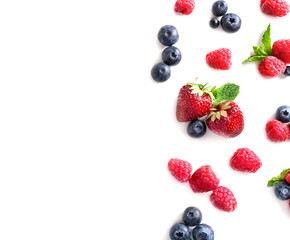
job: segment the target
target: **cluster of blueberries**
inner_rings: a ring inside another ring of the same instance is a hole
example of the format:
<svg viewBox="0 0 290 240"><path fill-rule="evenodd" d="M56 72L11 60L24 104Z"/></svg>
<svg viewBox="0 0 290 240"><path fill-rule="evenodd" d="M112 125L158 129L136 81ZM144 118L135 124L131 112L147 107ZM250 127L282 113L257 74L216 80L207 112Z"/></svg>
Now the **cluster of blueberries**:
<svg viewBox="0 0 290 240"><path fill-rule="evenodd" d="M215 17L211 19L209 23L211 27L215 29L216 28L221 24L222 28L225 32L233 33L238 31L240 29L241 25L241 20L239 16L235 14L231 13L226 13L228 9L228 6L226 2L222 0L221 1L217 1L213 4L212 8L212 12ZM221 20L219 21L218 17L219 17L222 16Z"/></svg>
<svg viewBox="0 0 290 240"><path fill-rule="evenodd" d="M157 82L163 82L169 79L171 75L171 71L170 66L174 66L178 64L181 60L182 55L179 49L173 46L172 45L176 43L179 39L179 35L177 30L174 26L168 25L162 26L158 33L158 39L160 43L167 47L163 50L162 55L162 60L163 62L158 63L154 65L151 71L151 75L153 79Z"/></svg>
<svg viewBox="0 0 290 240"><path fill-rule="evenodd" d="M175 223L171 228L169 232L170 239L173 240L190 240L192 235L193 240L214 240L214 232L212 228L208 225L206 224L200 224L202 219L202 214L200 210L198 208L194 207L190 207L186 208L183 214L182 221L184 222ZM189 228L191 227L195 227L193 229Z"/></svg>

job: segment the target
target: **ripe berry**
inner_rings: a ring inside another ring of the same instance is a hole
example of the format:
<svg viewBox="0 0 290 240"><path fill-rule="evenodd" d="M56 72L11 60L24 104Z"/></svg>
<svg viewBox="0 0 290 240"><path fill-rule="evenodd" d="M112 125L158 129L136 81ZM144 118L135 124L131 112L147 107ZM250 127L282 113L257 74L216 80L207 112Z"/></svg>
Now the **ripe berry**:
<svg viewBox="0 0 290 240"><path fill-rule="evenodd" d="M162 53L162 59L164 63L170 66L174 66L178 64L181 60L182 55L179 49L173 46L172 46L165 48Z"/></svg>
<svg viewBox="0 0 290 240"><path fill-rule="evenodd" d="M262 166L262 163L258 156L251 150L247 148L240 148L235 152L230 161L230 166L235 170L254 173Z"/></svg>
<svg viewBox="0 0 290 240"><path fill-rule="evenodd" d="M188 226L194 226L199 225L202 219L202 214L200 210L198 208L194 207L190 207L186 208L183 214L183 215L182 219L184 223Z"/></svg>
<svg viewBox="0 0 290 240"><path fill-rule="evenodd" d="M281 200L286 200L290 199L290 185L288 183L284 182L278 182L280 183L276 183L275 186L274 192L277 198Z"/></svg>
<svg viewBox="0 0 290 240"><path fill-rule="evenodd" d="M290 106L282 105L284 106L280 106L276 111L276 119L284 123L286 123L290 122Z"/></svg>
<svg viewBox="0 0 290 240"><path fill-rule="evenodd" d="M151 71L151 75L153 79L157 82L163 82L169 79L171 75L171 71L169 66L166 64L161 62L154 65Z"/></svg>
<svg viewBox="0 0 290 240"><path fill-rule="evenodd" d="M232 64L231 59L231 52L229 49L223 48L221 48L214 51L210 52L206 55L206 61L209 66L215 69L222 70L229 70Z"/></svg>
<svg viewBox="0 0 290 240"><path fill-rule="evenodd" d="M282 0L261 0L260 3L260 7L262 11L263 12L268 15L277 17L281 17L286 16L289 12L289 5L286 1Z"/></svg>
<svg viewBox="0 0 290 240"><path fill-rule="evenodd" d="M206 131L206 126L205 122L202 121L198 119L197 119L190 122L187 128L187 132L189 136L196 138L199 138L205 135Z"/></svg>
<svg viewBox="0 0 290 240"><path fill-rule="evenodd" d="M284 39L273 42L272 51L273 55L282 61L286 64L290 64L290 39L284 40L286 39Z"/></svg>
<svg viewBox="0 0 290 240"><path fill-rule="evenodd" d="M285 181L289 184L290 184L290 172L288 172L285 177Z"/></svg>
<svg viewBox="0 0 290 240"><path fill-rule="evenodd" d="M290 76L290 66L287 66L287 67L284 73L285 76Z"/></svg>
<svg viewBox="0 0 290 240"><path fill-rule="evenodd" d="M212 228L209 225L205 224L200 224L193 229L192 234L194 240L214 240L214 232Z"/></svg>
<svg viewBox="0 0 290 240"><path fill-rule="evenodd" d="M178 41L179 37L179 35L177 29L173 26L169 25L165 25L159 30L158 34L158 38L161 43L166 46L170 46L174 44Z"/></svg>
<svg viewBox="0 0 290 240"><path fill-rule="evenodd" d="M211 191L217 188L220 182L219 178L216 176L211 167L212 166L206 165L201 167L194 172L189 180L189 182L190 186L194 193L195 192L206 192Z"/></svg>
<svg viewBox="0 0 290 240"><path fill-rule="evenodd" d="M241 20L239 16L235 14L231 13L228 13L223 16L221 20L221 25L224 31L231 33L237 32L240 29L241 25Z"/></svg>
<svg viewBox="0 0 290 240"><path fill-rule="evenodd" d="M219 25L219 20L216 18L212 18L209 23L210 27L214 29L218 27Z"/></svg>
<svg viewBox="0 0 290 240"><path fill-rule="evenodd" d="M288 140L290 136L290 131L288 126L277 120L270 120L266 125L266 130L267 138L271 141L276 142L280 142Z"/></svg>
<svg viewBox="0 0 290 240"><path fill-rule="evenodd" d="M228 188L221 186L220 186L215 190L214 190L210 196L210 200L215 207L219 209L227 212L231 212L235 210L237 206L237 202L233 194Z"/></svg>
<svg viewBox="0 0 290 240"><path fill-rule="evenodd" d="M170 159L168 163L168 168L172 175L180 182L186 182L190 179L191 175L192 167L190 163L186 161L175 158L171 159Z"/></svg>
<svg viewBox="0 0 290 240"><path fill-rule="evenodd" d="M212 12L214 15L215 16L222 16L227 12L228 8L228 6L226 2L224 1L216 1L212 6Z"/></svg>
<svg viewBox="0 0 290 240"><path fill-rule="evenodd" d="M275 57L271 56L264 58L260 63L258 69L261 75L265 77L274 77L284 73L286 69L286 66L284 62Z"/></svg>
<svg viewBox="0 0 290 240"><path fill-rule="evenodd" d="M195 7L195 0L177 0L175 4L175 9L174 7L175 12L180 13L184 14L182 15L187 15L191 14Z"/></svg>
<svg viewBox="0 0 290 240"><path fill-rule="evenodd" d="M191 235L191 231L190 231L189 227L182 223L175 223L171 228L169 232L170 239L173 240L189 240Z"/></svg>

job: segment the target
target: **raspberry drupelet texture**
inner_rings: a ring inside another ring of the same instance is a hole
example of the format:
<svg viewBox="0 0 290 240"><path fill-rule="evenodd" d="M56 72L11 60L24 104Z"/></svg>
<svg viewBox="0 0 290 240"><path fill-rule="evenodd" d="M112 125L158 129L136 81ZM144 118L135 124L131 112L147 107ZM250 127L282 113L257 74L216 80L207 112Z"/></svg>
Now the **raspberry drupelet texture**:
<svg viewBox="0 0 290 240"><path fill-rule="evenodd" d="M290 39L286 40L284 39L273 42L272 51L273 55L282 61L286 64L290 64Z"/></svg>
<svg viewBox="0 0 290 240"><path fill-rule="evenodd" d="M215 69L222 70L229 70L232 64L231 59L231 52L229 49L225 48L221 48L207 54L206 57L206 61L209 66Z"/></svg>
<svg viewBox="0 0 290 240"><path fill-rule="evenodd" d="M271 56L264 58L260 63L258 69L261 75L265 77L274 77L280 75L284 73L286 69L286 66L284 62L275 57Z"/></svg>
<svg viewBox="0 0 290 240"><path fill-rule="evenodd" d="M192 166L189 162L176 158L172 158L174 159L170 159L168 163L168 168L172 175L180 182L187 182L190 178L191 176Z"/></svg>
<svg viewBox="0 0 290 240"><path fill-rule="evenodd" d="M288 126L277 120L270 120L266 125L266 133L269 140L275 142L280 142L288 140L290 136L290 130Z"/></svg>
<svg viewBox="0 0 290 240"><path fill-rule="evenodd" d="M230 162L230 166L235 170L239 171L255 173L262 165L262 163L258 156L251 150L248 148L239 148L234 154L231 159Z"/></svg>
<svg viewBox="0 0 290 240"><path fill-rule="evenodd" d="M196 192L206 192L211 191L217 188L220 182L219 178L216 176L211 167L212 166L206 165L205 165L196 170L192 175L189 181L190 186L193 191Z"/></svg>
<svg viewBox="0 0 290 240"><path fill-rule="evenodd" d="M237 206L237 202L232 191L225 187L221 186L220 186L215 190L214 190L210 196L210 200L215 207L219 209L227 212L231 212L235 210Z"/></svg>
<svg viewBox="0 0 290 240"><path fill-rule="evenodd" d="M175 4L174 10L176 11L174 12L180 13L184 15L188 15L192 13L195 7L195 0L177 0Z"/></svg>
<svg viewBox="0 0 290 240"><path fill-rule="evenodd" d="M263 13L267 14L268 15L278 17L282 17L286 16L289 12L289 4L284 0L261 0L260 3L260 7Z"/></svg>

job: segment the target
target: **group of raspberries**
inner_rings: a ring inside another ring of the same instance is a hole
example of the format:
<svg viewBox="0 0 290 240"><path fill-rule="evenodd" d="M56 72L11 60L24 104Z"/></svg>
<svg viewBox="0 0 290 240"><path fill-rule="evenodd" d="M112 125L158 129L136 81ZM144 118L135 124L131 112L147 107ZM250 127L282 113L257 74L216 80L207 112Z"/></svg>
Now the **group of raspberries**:
<svg viewBox="0 0 290 240"><path fill-rule="evenodd" d="M208 192L212 191L210 196L210 200L215 207L219 209L227 212L231 212L235 210L237 206L237 202L234 195L231 190L223 186L219 186L220 181L212 169L211 166L207 165L202 166L196 170L192 175L192 166L189 162L175 158L171 158L168 163L168 168L171 173L178 181L183 183L188 182L193 192L198 193ZM230 161L230 165L232 169L239 171L254 173L262 166L262 163L258 156L251 150L247 148L239 148L233 155Z"/></svg>

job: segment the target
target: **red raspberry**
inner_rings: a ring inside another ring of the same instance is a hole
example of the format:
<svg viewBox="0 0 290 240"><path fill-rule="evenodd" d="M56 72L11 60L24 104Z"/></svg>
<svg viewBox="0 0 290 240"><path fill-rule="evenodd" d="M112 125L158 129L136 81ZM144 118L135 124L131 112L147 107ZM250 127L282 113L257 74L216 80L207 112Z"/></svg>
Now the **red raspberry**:
<svg viewBox="0 0 290 240"><path fill-rule="evenodd" d="M290 172L288 172L285 177L285 181L289 184L290 184Z"/></svg>
<svg viewBox="0 0 290 240"><path fill-rule="evenodd" d="M290 130L288 127L288 126L277 120L270 120L266 125L266 132L267 136L270 141L277 142L286 141L290 136Z"/></svg>
<svg viewBox="0 0 290 240"><path fill-rule="evenodd" d="M271 56L263 59L260 63L258 69L261 75L265 76L266 77L274 77L284 73L286 69L286 67L285 63L275 57Z"/></svg>
<svg viewBox="0 0 290 240"><path fill-rule="evenodd" d="M189 181L190 186L193 191L196 192L206 192L211 191L217 188L219 184L220 181L215 174L212 169L211 166L207 165L205 165L196 170L192 175Z"/></svg>
<svg viewBox="0 0 290 240"><path fill-rule="evenodd" d="M284 0L261 0L260 3L260 7L262 11L263 12L268 15L279 17L281 17L286 16L289 12L289 4Z"/></svg>
<svg viewBox="0 0 290 240"><path fill-rule="evenodd" d="M223 70L229 70L232 64L231 59L231 52L229 49L223 48L221 48L217 50L211 52L206 55L206 61L209 66L216 69Z"/></svg>
<svg viewBox="0 0 290 240"><path fill-rule="evenodd" d="M191 164L189 162L175 158L174 159L170 159L168 163L168 168L172 175L180 182L186 182L190 179L192 168Z"/></svg>
<svg viewBox="0 0 290 240"><path fill-rule="evenodd" d="M233 194L228 188L221 186L220 186L215 190L214 190L210 196L210 200L215 207L219 209L227 212L231 212L235 210L237 206L237 202Z"/></svg>
<svg viewBox="0 0 290 240"><path fill-rule="evenodd" d="M195 7L195 0L177 0L175 4L175 9L174 7L175 12L180 13L184 14L182 15L187 15L191 14Z"/></svg>
<svg viewBox="0 0 290 240"><path fill-rule="evenodd" d="M286 40L282 39L284 40L279 40L273 43L272 50L273 55L284 62L286 64L290 64L290 39Z"/></svg>
<svg viewBox="0 0 290 240"><path fill-rule="evenodd" d="M235 170L255 173L262 165L262 163L258 156L251 150L247 148L240 148L235 152L230 161L230 166Z"/></svg>

